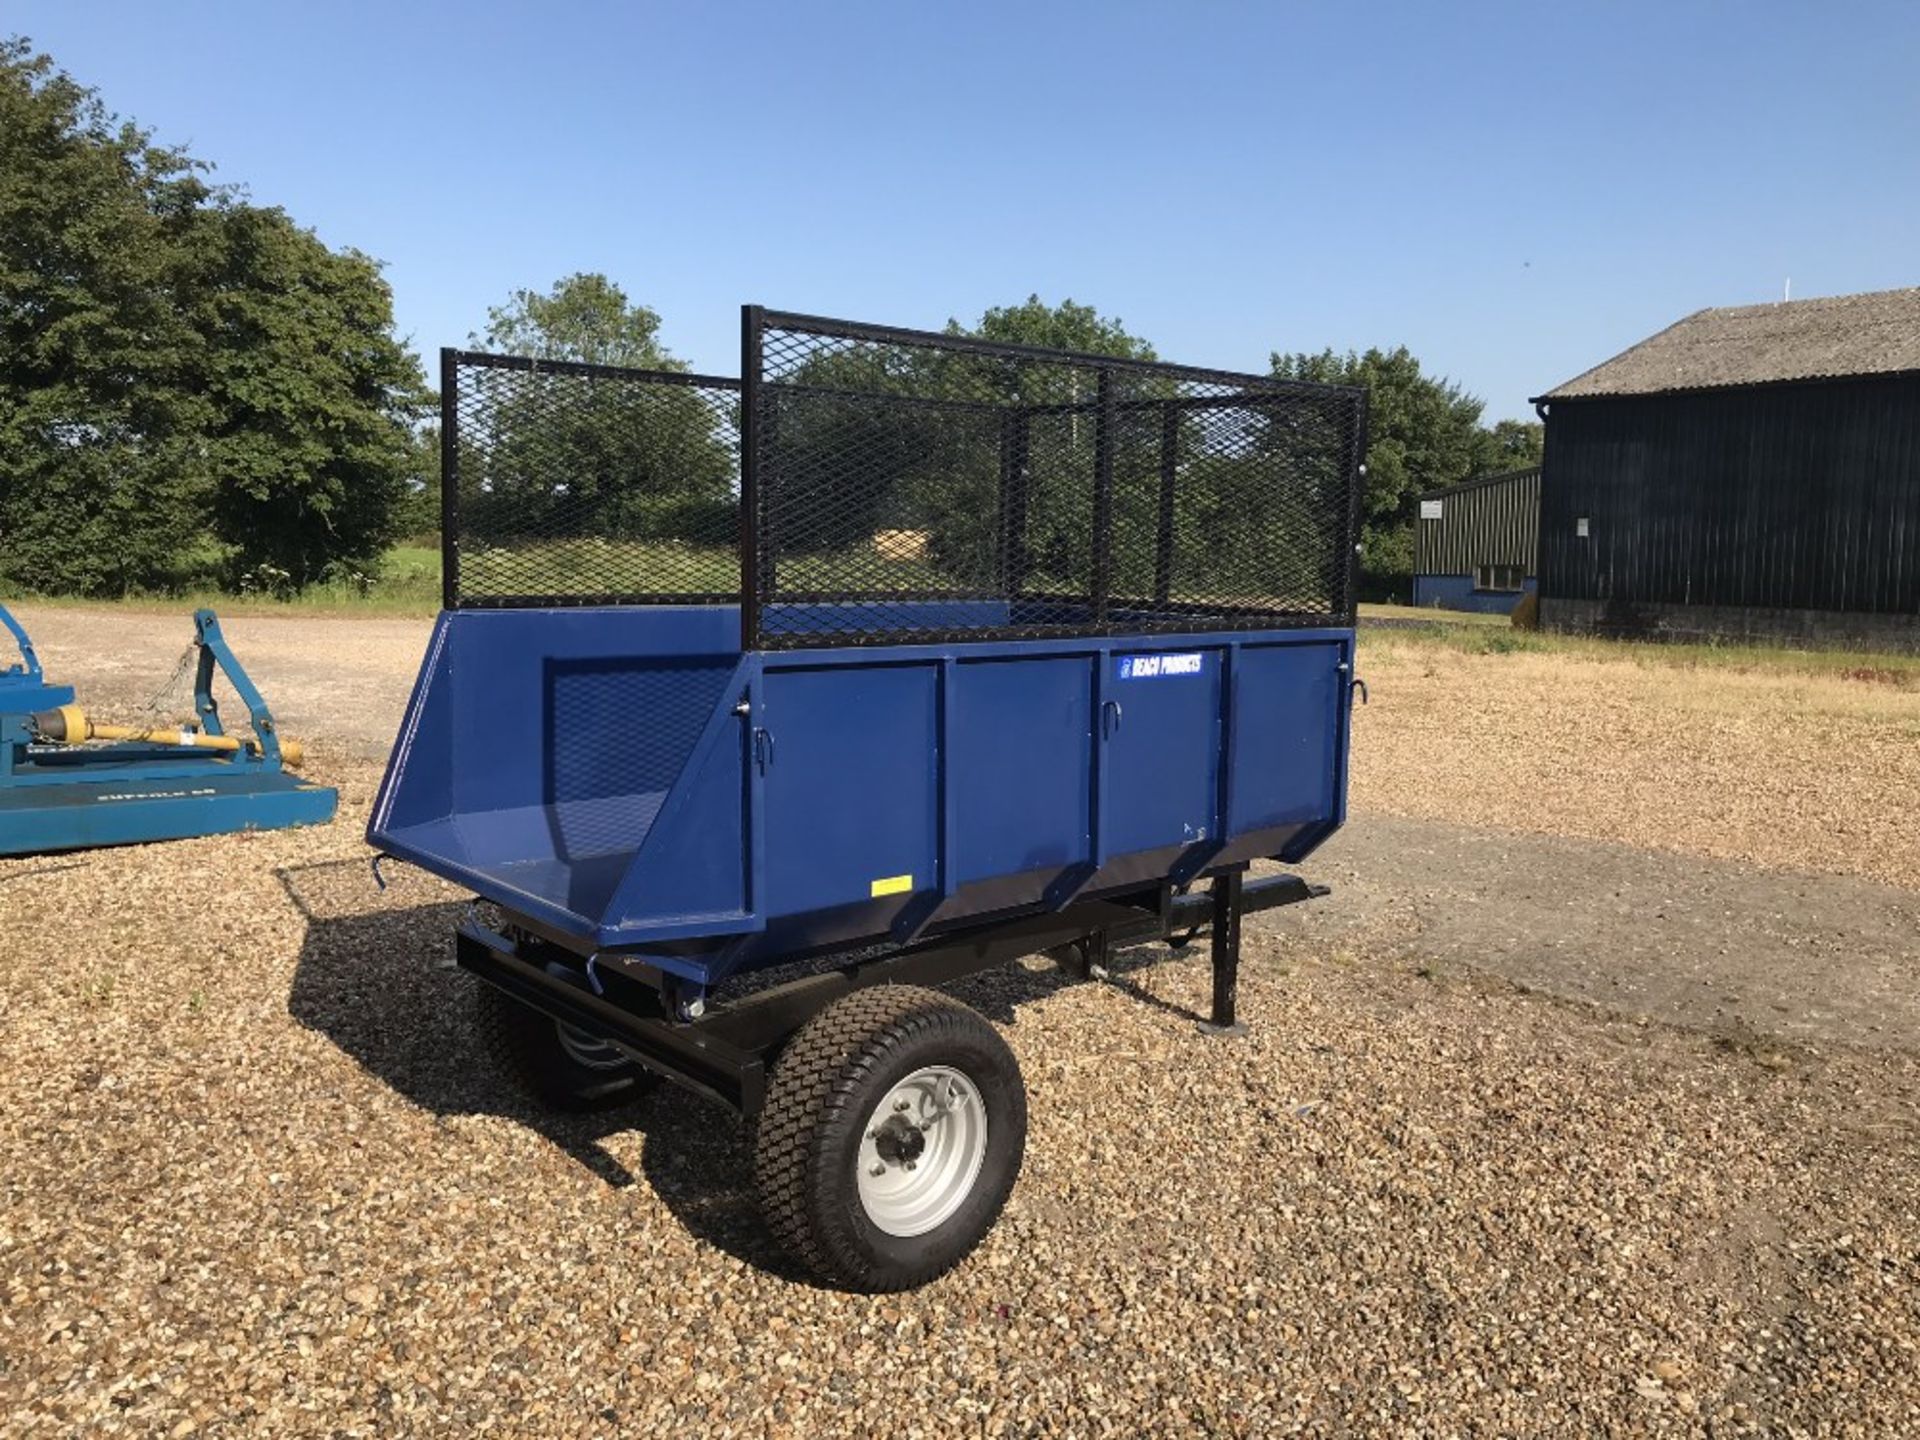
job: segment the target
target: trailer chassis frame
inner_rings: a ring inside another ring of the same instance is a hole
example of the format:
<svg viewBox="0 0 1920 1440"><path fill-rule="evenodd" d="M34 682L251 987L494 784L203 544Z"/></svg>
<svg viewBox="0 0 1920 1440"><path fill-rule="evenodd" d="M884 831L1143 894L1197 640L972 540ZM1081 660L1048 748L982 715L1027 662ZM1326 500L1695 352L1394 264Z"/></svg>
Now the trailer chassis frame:
<svg viewBox="0 0 1920 1440"><path fill-rule="evenodd" d="M625 979L617 994L589 971L590 986L579 983L580 957L541 938L508 915L497 929L469 914L456 931L457 964L537 1012L600 1039L651 1071L752 1118L764 1103L769 1065L787 1039L827 1006L854 990L882 984L939 985L999 967L1023 956L1044 952L1066 952L1068 966L1083 977L1104 977L1107 954L1116 946L1157 938L1178 944L1210 931L1211 1011L1201 1030L1219 1036L1245 1033L1237 1018L1237 976L1243 915L1317 898L1329 892L1291 873L1248 880L1243 865L1216 872L1207 893L1178 893L1172 884L1076 903L1059 912L995 922L873 955L864 955L715 1003L690 1019L675 1013L669 981L643 964L619 965L619 957L597 955L592 963Z"/></svg>

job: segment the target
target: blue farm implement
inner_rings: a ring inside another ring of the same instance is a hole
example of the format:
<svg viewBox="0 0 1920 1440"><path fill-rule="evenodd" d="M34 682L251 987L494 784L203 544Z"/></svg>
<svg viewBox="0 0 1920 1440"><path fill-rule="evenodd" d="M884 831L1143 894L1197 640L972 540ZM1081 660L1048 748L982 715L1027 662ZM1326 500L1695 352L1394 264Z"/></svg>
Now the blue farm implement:
<svg viewBox="0 0 1920 1440"><path fill-rule="evenodd" d="M1116 943L1212 932L1212 1033L1233 1033L1241 914L1323 893L1290 872L1249 877L1254 861L1300 862L1343 823L1353 668L1354 547L1365 440L1365 396L1356 390L1008 345L746 308L741 380L443 353L444 604L370 823L371 843L468 889L485 903L457 934L458 961L482 979L482 1022L504 1060L548 1098L571 1105L618 1098L661 1076L757 1117L758 1178L769 1222L801 1259L834 1283L879 1290L921 1283L963 1257L991 1225L1019 1169L1026 1105L1013 1056L990 1025L928 987L1038 951L1095 975Z"/></svg>
<svg viewBox="0 0 1920 1440"><path fill-rule="evenodd" d="M269 709L225 641L212 610L195 614L194 723L159 727L118 726L98 721L74 704L73 688L47 684L23 627L2 607L0 619L18 642L23 662L0 674L0 855L52 852L326 822L335 811L336 791L300 781L287 770L301 761L299 743L279 737ZM216 670L224 675L248 713L252 737L228 736L212 690Z"/></svg>
<svg viewBox="0 0 1920 1440"><path fill-rule="evenodd" d="M0 626L10 634L20 658L0 670L0 715L30 713L71 703L74 698L73 687L48 683L30 637L18 620L4 605L0 605Z"/></svg>

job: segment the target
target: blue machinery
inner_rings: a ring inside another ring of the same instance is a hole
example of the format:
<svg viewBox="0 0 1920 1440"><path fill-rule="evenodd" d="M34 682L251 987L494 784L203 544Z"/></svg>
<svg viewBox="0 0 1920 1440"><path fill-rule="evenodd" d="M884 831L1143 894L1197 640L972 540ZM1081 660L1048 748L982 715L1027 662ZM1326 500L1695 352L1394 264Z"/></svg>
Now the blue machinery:
<svg viewBox="0 0 1920 1440"><path fill-rule="evenodd" d="M1113 944L1211 929L1214 1033L1234 1033L1240 915L1324 893L1292 874L1246 879L1253 860L1301 861L1343 822L1353 667L1352 564L1366 410L1360 392L969 341L748 308L741 382L443 353L447 596L368 828L370 843L470 890L492 907L459 927L457 958L476 975L508 1061L548 1097L577 1104L662 1076L759 1118L757 1170L768 1221L802 1260L832 1282L870 1291L919 1284L959 1260L991 1225L1017 1170L1026 1119L1017 1070L994 1031L925 987L1043 950L1098 975ZM712 391L711 415L739 417L738 589L713 595L674 572L712 533L654 539L637 568L614 541L577 545L596 525L578 475L537 470L545 435L516 418L565 410L686 417L691 402L670 386ZM767 985L758 972L799 960L807 973Z"/></svg>
<svg viewBox="0 0 1920 1440"><path fill-rule="evenodd" d="M0 713L29 713L71 703L75 697L72 687L47 683L35 649L25 629L4 605L0 605L0 627L9 632L21 658L0 669Z"/></svg>
<svg viewBox="0 0 1920 1440"><path fill-rule="evenodd" d="M101 724L73 705L73 687L47 684L26 631L3 606L0 621L16 640L22 660L0 673L0 855L68 850L326 822L334 812L337 792L300 781L284 767L300 762L298 743L280 738L265 702L226 643L213 611L202 609L194 616L198 656L194 690L195 726L141 729ZM248 712L253 739L229 737L211 691L216 668L225 675Z"/></svg>

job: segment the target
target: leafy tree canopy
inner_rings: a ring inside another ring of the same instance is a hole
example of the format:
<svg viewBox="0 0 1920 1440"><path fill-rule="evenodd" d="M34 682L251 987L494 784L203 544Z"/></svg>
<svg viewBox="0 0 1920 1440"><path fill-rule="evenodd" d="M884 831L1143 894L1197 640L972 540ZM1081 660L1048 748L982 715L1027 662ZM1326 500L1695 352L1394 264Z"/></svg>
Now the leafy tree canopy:
<svg viewBox="0 0 1920 1440"><path fill-rule="evenodd" d="M700 389L638 377L495 370L469 373L463 381L463 401L486 421L462 431L460 506L468 549L510 549L578 538L669 541L727 545L737 533L737 460L732 407ZM548 291L516 290L505 305L491 308L487 330L474 341L494 350L539 359L683 372L688 368L660 344L658 312L631 301L622 289L602 273L579 273L562 278Z"/></svg>
<svg viewBox="0 0 1920 1440"><path fill-rule="evenodd" d="M1066 299L1051 307L1036 294L1019 305L989 308L974 327L964 327L956 320L949 320L947 332L990 340L1146 360L1157 358L1151 343L1130 334L1119 319L1101 316L1093 307Z"/></svg>
<svg viewBox="0 0 1920 1440"><path fill-rule="evenodd" d="M338 566L370 565L387 543L420 451L410 427L427 397L417 360L393 338L390 294L374 261L354 251L333 252L279 209L250 205L237 189L209 184L205 165L109 113L101 99L18 38L0 42L0 576L20 588L106 594L250 575L293 589Z"/></svg>
<svg viewBox="0 0 1920 1440"><path fill-rule="evenodd" d="M1542 462L1544 451L1544 426L1538 422L1504 419L1482 433L1482 443L1477 474L1496 474L1538 467Z"/></svg>
<svg viewBox="0 0 1920 1440"><path fill-rule="evenodd" d="M660 315L649 307L632 303L622 288L602 273L582 272L563 277L545 294L525 289L514 291L506 305L490 308L487 329L476 339L490 349L534 358L637 368L686 370L685 364L672 356L659 339Z"/></svg>
<svg viewBox="0 0 1920 1440"><path fill-rule="evenodd" d="M1390 351L1294 353L1272 355L1271 370L1278 377L1325 383L1364 386L1370 393L1367 485L1362 504L1363 568L1375 586L1412 573L1412 530L1419 494L1483 474L1489 454L1488 434L1479 427L1484 404L1452 381L1424 374L1417 358L1403 345Z"/></svg>

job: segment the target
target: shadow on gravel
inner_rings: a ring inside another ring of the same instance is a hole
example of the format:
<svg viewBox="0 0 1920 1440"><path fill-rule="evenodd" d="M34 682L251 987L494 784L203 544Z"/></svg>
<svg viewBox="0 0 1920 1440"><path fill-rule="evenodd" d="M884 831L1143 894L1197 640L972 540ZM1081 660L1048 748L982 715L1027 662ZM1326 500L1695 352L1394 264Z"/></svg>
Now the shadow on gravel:
<svg viewBox="0 0 1920 1440"><path fill-rule="evenodd" d="M784 1279L807 1280L766 1233L755 1199L749 1127L726 1108L665 1084L630 1105L586 1114L553 1111L534 1102L494 1069L474 1040L474 980L454 966L452 936L466 906L455 901L402 906L374 893L362 863L332 862L279 872L280 881L307 923L289 995L288 1012L402 1097L438 1116L497 1115L530 1128L615 1189L635 1184L636 1176L601 1143L611 1135L638 1130L643 1136L640 1169L648 1185L694 1237ZM945 988L999 1024L1017 1024L1016 1010L1077 982L1062 968L1012 965ZM1167 954L1165 948L1142 946L1110 957L1111 982L1136 998L1189 1020L1196 1017L1134 987L1125 974Z"/></svg>

